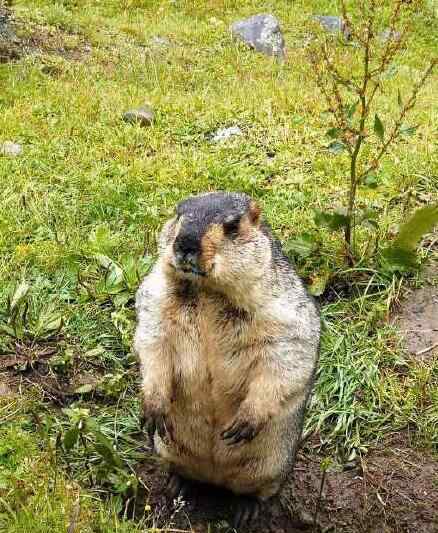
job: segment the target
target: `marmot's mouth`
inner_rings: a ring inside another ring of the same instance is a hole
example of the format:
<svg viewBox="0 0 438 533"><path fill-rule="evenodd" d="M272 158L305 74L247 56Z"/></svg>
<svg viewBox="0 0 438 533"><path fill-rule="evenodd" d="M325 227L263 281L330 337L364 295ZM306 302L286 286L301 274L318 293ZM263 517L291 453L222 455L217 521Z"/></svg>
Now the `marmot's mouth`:
<svg viewBox="0 0 438 533"><path fill-rule="evenodd" d="M179 267L175 266L171 261L169 264L177 273L190 274L201 277L204 277L208 274L206 272L199 269L195 267Z"/></svg>

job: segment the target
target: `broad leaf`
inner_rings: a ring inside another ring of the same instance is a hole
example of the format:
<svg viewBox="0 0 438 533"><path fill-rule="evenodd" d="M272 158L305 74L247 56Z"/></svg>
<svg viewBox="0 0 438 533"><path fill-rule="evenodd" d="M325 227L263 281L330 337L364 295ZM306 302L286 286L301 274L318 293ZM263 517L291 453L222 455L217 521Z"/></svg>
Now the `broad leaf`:
<svg viewBox="0 0 438 533"><path fill-rule="evenodd" d="M340 141L336 140L332 142L327 146L327 147L330 152L334 154L338 154L342 153L345 149L346 148L344 143Z"/></svg>
<svg viewBox="0 0 438 533"><path fill-rule="evenodd" d="M377 174L371 173L364 177L363 184L367 187L373 189L377 188L378 186L378 179L376 175Z"/></svg>
<svg viewBox="0 0 438 533"><path fill-rule="evenodd" d="M65 433L63 443L66 450L67 451L69 451L76 443L78 439L79 435L79 430L77 426L75 424L75 426L71 428Z"/></svg>
<svg viewBox="0 0 438 533"><path fill-rule="evenodd" d="M376 134L380 139L383 143L384 137L384 127L382 122L378 116L379 115L375 114L374 126L374 130Z"/></svg>
<svg viewBox="0 0 438 533"><path fill-rule="evenodd" d="M330 128L326 133L327 136L331 138L335 139L338 137L341 132L342 131L338 128L333 127L335 128Z"/></svg>
<svg viewBox="0 0 438 533"><path fill-rule="evenodd" d="M16 288L12 296L10 306L10 311L13 311L20 303L26 296L30 288L30 286L27 282L23 281L16 287Z"/></svg>
<svg viewBox="0 0 438 533"><path fill-rule="evenodd" d="M400 134L402 135L409 136L413 136L415 133L418 127L419 126L412 126L402 125L400 129Z"/></svg>
<svg viewBox="0 0 438 533"><path fill-rule="evenodd" d="M340 212L336 212L330 213L317 210L315 212L314 219L316 224L325 226L333 230L338 230L343 228L347 226L349 218L348 216Z"/></svg>
<svg viewBox="0 0 438 533"><path fill-rule="evenodd" d="M321 296L324 292L326 288L328 282L330 278L330 273L326 272L323 273L313 278L311 283L308 287L308 291L314 296Z"/></svg>
<svg viewBox="0 0 438 533"><path fill-rule="evenodd" d="M416 264L415 250L423 235L433 230L434 226L438 224L438 205L433 205L420 208L416 211L410 219L401 226L399 233L392 245L386 248L383 252L383 256L392 269L406 270L410 270L414 268Z"/></svg>
<svg viewBox="0 0 438 533"><path fill-rule="evenodd" d="M113 466L122 467L123 465L121 460L117 454L114 450L111 442L101 431L94 429L93 433L96 439L96 442L94 446L96 450L102 457L109 466Z"/></svg>
<svg viewBox="0 0 438 533"><path fill-rule="evenodd" d="M288 240L285 246L285 250L286 254L290 255L299 256L303 258L310 256L312 252L316 249L316 244L315 244L311 235L307 233L303 233L296 238Z"/></svg>

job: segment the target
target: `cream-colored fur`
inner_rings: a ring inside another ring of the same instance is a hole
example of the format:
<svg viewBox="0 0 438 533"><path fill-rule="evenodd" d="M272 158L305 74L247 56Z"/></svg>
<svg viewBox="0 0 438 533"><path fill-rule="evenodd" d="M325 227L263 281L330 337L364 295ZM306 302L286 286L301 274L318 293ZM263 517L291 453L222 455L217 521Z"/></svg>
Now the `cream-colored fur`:
<svg viewBox="0 0 438 533"><path fill-rule="evenodd" d="M174 218L164 226L161 236L159 260L138 289L136 304L138 322L134 345L141 362L142 388L146 416L164 415L169 431L163 439L155 432L154 440L157 453L168 463L170 469L186 477L223 486L238 494L253 494L264 500L276 493L293 465L295 453L301 435L303 414L313 380L319 343L319 317L314 303L307 295L303 285L285 259L278 258L269 233L262 231L258 223L241 225L241 234L234 242L221 238L218 229L209 254L208 277L198 278L192 274L180 275L173 267L173 244L180 223ZM259 432L252 441L229 445L220 434L234 423L248 423Z"/></svg>

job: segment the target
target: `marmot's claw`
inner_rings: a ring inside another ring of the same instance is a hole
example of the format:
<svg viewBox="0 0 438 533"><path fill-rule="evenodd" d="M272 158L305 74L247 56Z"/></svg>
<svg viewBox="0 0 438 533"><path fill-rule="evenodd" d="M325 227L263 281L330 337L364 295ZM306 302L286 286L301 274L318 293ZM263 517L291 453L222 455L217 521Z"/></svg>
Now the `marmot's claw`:
<svg viewBox="0 0 438 533"><path fill-rule="evenodd" d="M248 422L242 423L235 422L227 429L220 434L223 440L227 441L227 445L232 445L242 441L250 441L258 434L258 430Z"/></svg>
<svg viewBox="0 0 438 533"><path fill-rule="evenodd" d="M248 525L253 521L257 519L260 511L260 503L257 499L249 497L242 497L239 501L237 507L234 517L232 527L237 530Z"/></svg>
<svg viewBox="0 0 438 533"><path fill-rule="evenodd" d="M169 475L166 491L168 496L173 500L180 498L184 501L188 494L190 492L191 484L182 477L174 472Z"/></svg>
<svg viewBox="0 0 438 533"><path fill-rule="evenodd" d="M153 442L153 437L156 431L162 440L168 436L172 438L173 434L173 430L172 426L169 421L163 413L155 414L148 417L145 415L144 419L146 421L144 425L150 438L151 442Z"/></svg>

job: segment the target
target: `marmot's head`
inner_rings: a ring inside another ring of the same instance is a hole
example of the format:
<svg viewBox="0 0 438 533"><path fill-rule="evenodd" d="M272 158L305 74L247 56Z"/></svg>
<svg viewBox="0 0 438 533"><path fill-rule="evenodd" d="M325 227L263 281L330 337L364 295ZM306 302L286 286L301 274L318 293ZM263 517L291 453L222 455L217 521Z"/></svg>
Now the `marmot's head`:
<svg viewBox="0 0 438 533"><path fill-rule="evenodd" d="M245 194L216 192L205 194L189 198L177 205L175 217L168 221L162 231L160 238L160 255L164 262L168 275L188 279L202 283L211 283L215 285L230 285L244 279L252 279L261 276L270 257L270 239L266 230L261 228L261 211L256 202Z"/></svg>

